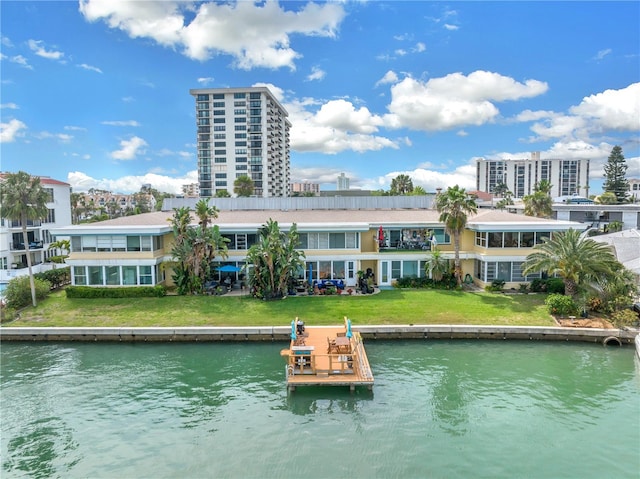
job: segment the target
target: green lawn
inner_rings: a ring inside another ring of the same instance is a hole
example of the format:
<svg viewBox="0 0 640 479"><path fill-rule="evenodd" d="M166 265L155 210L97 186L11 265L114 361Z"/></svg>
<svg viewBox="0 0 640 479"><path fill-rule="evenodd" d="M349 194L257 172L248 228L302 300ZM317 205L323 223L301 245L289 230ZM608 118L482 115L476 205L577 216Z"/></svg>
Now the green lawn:
<svg viewBox="0 0 640 479"><path fill-rule="evenodd" d="M67 299L64 292L57 292L34 308L22 310L20 319L3 325L7 327L18 326L95 326L108 327L131 326L237 326L288 325L297 315L309 325L340 324L345 315L356 325L409 324L448 324L550 326L554 324L544 305L544 295L500 294L481 292L463 292L395 289L382 291L376 295L338 296L292 296L283 300L266 302L248 297L230 296L169 296L162 298L110 299Z"/></svg>

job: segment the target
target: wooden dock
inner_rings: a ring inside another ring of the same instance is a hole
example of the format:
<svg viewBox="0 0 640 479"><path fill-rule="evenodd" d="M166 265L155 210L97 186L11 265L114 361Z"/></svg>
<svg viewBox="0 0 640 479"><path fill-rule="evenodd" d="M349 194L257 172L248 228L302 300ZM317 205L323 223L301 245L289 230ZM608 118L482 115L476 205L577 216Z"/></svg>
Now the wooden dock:
<svg viewBox="0 0 640 479"><path fill-rule="evenodd" d="M296 334L296 339L292 339L289 349L282 350L280 355L286 359L286 378L288 391L294 391L297 386L321 385L326 386L349 386L350 390L354 390L356 386L366 386L369 390L373 388L374 380L361 336L358 332L351 331L350 321L346 317L343 326L328 326L306 327L303 335Z"/></svg>

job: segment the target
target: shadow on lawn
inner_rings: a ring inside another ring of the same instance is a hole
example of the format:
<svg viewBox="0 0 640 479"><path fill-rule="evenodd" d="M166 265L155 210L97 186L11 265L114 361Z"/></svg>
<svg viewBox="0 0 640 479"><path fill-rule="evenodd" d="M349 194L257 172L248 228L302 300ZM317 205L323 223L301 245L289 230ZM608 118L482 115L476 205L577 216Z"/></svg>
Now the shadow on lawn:
<svg viewBox="0 0 640 479"><path fill-rule="evenodd" d="M544 304L544 300L538 295L526 295L522 294L514 295L507 295L500 293L469 293L478 296L482 303L520 313L529 312L534 308Z"/></svg>

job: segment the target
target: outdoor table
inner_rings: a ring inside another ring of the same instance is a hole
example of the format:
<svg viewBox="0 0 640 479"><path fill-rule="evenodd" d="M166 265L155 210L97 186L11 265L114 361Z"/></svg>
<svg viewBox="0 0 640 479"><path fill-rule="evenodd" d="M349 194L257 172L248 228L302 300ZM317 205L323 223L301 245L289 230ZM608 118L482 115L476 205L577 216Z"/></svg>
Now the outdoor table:
<svg viewBox="0 0 640 479"><path fill-rule="evenodd" d="M335 342L336 348L339 353L349 353L350 351L350 339L346 337L336 337Z"/></svg>

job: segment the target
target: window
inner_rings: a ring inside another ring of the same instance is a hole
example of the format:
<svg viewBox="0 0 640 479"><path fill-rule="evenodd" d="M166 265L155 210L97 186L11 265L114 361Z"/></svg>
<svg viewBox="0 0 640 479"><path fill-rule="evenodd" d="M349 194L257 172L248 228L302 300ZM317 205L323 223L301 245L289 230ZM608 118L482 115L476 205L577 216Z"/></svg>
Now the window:
<svg viewBox="0 0 640 479"><path fill-rule="evenodd" d="M88 269L89 285L104 285L103 276L103 270L102 266L89 266Z"/></svg>
<svg viewBox="0 0 640 479"><path fill-rule="evenodd" d="M403 277L417 277L419 276L418 271L418 261L404 261L403 264Z"/></svg>
<svg viewBox="0 0 640 479"><path fill-rule="evenodd" d="M214 126L214 131L225 131L226 128L225 125L218 125ZM216 123L215 120L214 123Z"/></svg>
<svg viewBox="0 0 640 479"><path fill-rule="evenodd" d="M209 95L207 94L198 94L196 98L197 101L208 101L209 99ZM214 97L215 99L215 94Z"/></svg>
<svg viewBox="0 0 640 479"><path fill-rule="evenodd" d="M223 101L221 102L213 102L213 107L216 108L224 108L225 106L225 102Z"/></svg>
<svg viewBox="0 0 640 479"><path fill-rule="evenodd" d="M504 247L507 248L516 248L519 246L518 237L519 237L518 232L504 232Z"/></svg>
<svg viewBox="0 0 640 479"><path fill-rule="evenodd" d="M543 244L545 239L547 240L551 239L551 232L536 232L536 244Z"/></svg>
<svg viewBox="0 0 640 479"><path fill-rule="evenodd" d="M215 93L212 95L214 100L220 99L224 99L224 94L222 93Z"/></svg>
<svg viewBox="0 0 640 479"><path fill-rule="evenodd" d="M153 284L152 270L152 266L139 266L139 274L140 284L143 285L149 285Z"/></svg>
<svg viewBox="0 0 640 479"><path fill-rule="evenodd" d="M137 285L137 266L122 266L122 285Z"/></svg>
<svg viewBox="0 0 640 479"><path fill-rule="evenodd" d="M105 266L106 278L106 285L120 285L120 266Z"/></svg>
<svg viewBox="0 0 640 479"><path fill-rule="evenodd" d="M43 189L47 196L47 202L53 202L54 200L54 193L53 188L43 188Z"/></svg>
<svg viewBox="0 0 640 479"><path fill-rule="evenodd" d="M82 237L82 251L85 252L95 252L97 247L97 240L96 236L84 236L86 237Z"/></svg>
<svg viewBox="0 0 640 479"><path fill-rule="evenodd" d="M46 223L55 223L55 210L53 209L48 209L47 216L44 220L43 222Z"/></svg>
<svg viewBox="0 0 640 479"><path fill-rule="evenodd" d="M111 236L97 236L97 251L101 252L110 251L111 251Z"/></svg>
<svg viewBox="0 0 640 479"><path fill-rule="evenodd" d="M333 264L333 278L331 279L345 279L345 262L343 261L334 261Z"/></svg>
<svg viewBox="0 0 640 479"><path fill-rule="evenodd" d="M74 282L75 285L87 285L87 281L86 270L84 266L74 266L73 268Z"/></svg>
<svg viewBox="0 0 640 479"><path fill-rule="evenodd" d="M151 240L151 236L143 236L140 238L141 242L141 250L144 251L152 251L151 246L152 242Z"/></svg>
<svg viewBox="0 0 640 479"><path fill-rule="evenodd" d="M475 235L475 242L476 246L482 247L485 248L487 247L487 233L485 232L476 232Z"/></svg>
<svg viewBox="0 0 640 479"><path fill-rule="evenodd" d="M127 251L131 252L134 251L141 251L140 246L140 237L138 236L127 236Z"/></svg>
<svg viewBox="0 0 640 479"><path fill-rule="evenodd" d="M246 93L242 92L235 92L234 95L234 99L242 99L246 98Z"/></svg>
<svg viewBox="0 0 640 479"><path fill-rule="evenodd" d="M521 247L533 247L534 243L534 233L532 232L522 232L521 235Z"/></svg>
<svg viewBox="0 0 640 479"><path fill-rule="evenodd" d="M329 236L329 248L332 249L344 249L345 247L345 237L344 233L330 233Z"/></svg>

